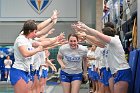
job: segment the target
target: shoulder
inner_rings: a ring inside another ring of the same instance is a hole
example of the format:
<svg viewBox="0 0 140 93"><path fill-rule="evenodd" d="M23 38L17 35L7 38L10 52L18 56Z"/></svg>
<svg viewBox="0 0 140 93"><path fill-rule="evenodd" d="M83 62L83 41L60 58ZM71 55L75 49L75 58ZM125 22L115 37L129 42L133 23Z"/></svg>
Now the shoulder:
<svg viewBox="0 0 140 93"><path fill-rule="evenodd" d="M79 49L83 50L88 51L88 50L87 46L84 46L79 44L79 46L78 44Z"/></svg>
<svg viewBox="0 0 140 93"><path fill-rule="evenodd" d="M58 49L65 49L69 48L69 44L65 44L59 47L61 48Z"/></svg>
<svg viewBox="0 0 140 93"><path fill-rule="evenodd" d="M20 35L16 38L16 42L26 42L27 40L27 39L24 35Z"/></svg>

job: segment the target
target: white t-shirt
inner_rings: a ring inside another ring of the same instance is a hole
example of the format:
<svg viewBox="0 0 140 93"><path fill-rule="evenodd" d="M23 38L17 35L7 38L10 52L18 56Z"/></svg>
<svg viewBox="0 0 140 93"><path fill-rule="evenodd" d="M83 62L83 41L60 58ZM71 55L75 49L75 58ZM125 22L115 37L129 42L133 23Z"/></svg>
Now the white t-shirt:
<svg viewBox="0 0 140 93"><path fill-rule="evenodd" d="M89 50L88 49L87 57L95 58L95 51ZM88 60L88 61L91 66L88 67L91 68L93 67L93 64L95 67L96 62L95 64L95 60Z"/></svg>
<svg viewBox="0 0 140 93"><path fill-rule="evenodd" d="M125 54L120 40L119 37L120 36L114 36L116 37L111 37L111 41L110 42L107 46L108 51L107 60L109 66L112 74L116 73L118 70L122 70L130 68L128 63L127 62L125 58Z"/></svg>
<svg viewBox="0 0 140 93"><path fill-rule="evenodd" d="M41 60L39 52L40 53L39 51L38 54L37 52L34 56L33 54L33 62L32 60L33 64L32 62L33 68L32 66L33 70L39 70L40 64L41 66Z"/></svg>
<svg viewBox="0 0 140 93"><path fill-rule="evenodd" d="M42 51L40 54L41 61L41 65L46 65L46 58L45 51ZM42 69L46 70L47 68L48 70L48 67L42 66Z"/></svg>
<svg viewBox="0 0 140 93"><path fill-rule="evenodd" d="M12 60L8 59L6 59L4 60L5 68L11 68L12 62Z"/></svg>
<svg viewBox="0 0 140 93"><path fill-rule="evenodd" d="M19 35L15 41L14 46L14 53L15 61L13 65L13 68L19 69L24 71L28 71L26 72L30 71L30 65L32 61L32 56L30 57L23 57L21 53L20 52L18 47L23 46L23 45L27 46L27 50L32 50L33 49L31 41L28 39L23 35Z"/></svg>
<svg viewBox="0 0 140 93"><path fill-rule="evenodd" d="M63 71L69 74L75 74L82 73L83 72L82 67L83 57L87 57L87 53L88 51L87 47L80 45L79 44L77 49L71 49L69 44L64 44L66 45L63 45L59 48L58 55L61 55L63 57L63 61L66 67L65 69L62 69Z"/></svg>
<svg viewBox="0 0 140 93"><path fill-rule="evenodd" d="M104 59L102 58L104 58L103 55L104 48L97 47L95 51L96 54L95 58L96 56L96 67L98 67L100 69L104 67L105 67Z"/></svg>

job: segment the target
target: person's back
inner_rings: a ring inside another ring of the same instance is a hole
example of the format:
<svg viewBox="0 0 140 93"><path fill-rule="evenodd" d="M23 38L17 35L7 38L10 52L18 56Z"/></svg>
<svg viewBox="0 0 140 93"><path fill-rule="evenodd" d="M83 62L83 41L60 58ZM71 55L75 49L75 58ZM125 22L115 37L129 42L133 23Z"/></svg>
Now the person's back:
<svg viewBox="0 0 140 93"><path fill-rule="evenodd" d="M108 52L109 50L108 55L108 60L111 60L109 61L108 61L110 66L110 68L112 72L113 75L115 73L119 70L126 69L130 68L125 58L125 56L124 51L118 36L114 36L116 37L112 37L111 41L108 47ZM115 62L112 62L113 61ZM120 65L121 64L123 65Z"/></svg>

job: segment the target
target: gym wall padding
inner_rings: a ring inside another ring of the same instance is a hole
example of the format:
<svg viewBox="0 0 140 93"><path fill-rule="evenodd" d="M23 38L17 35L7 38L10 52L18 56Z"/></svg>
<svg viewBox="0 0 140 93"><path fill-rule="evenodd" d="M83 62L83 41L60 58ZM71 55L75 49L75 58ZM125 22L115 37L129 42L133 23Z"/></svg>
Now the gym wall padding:
<svg viewBox="0 0 140 93"><path fill-rule="evenodd" d="M138 50L134 50L130 52L129 57L129 64L131 68L132 74L132 80L130 85L129 86L128 93L135 93L134 90L134 86L136 74L137 65L138 59Z"/></svg>
<svg viewBox="0 0 140 93"><path fill-rule="evenodd" d="M132 93L140 93L140 50L138 50L138 59L136 73L135 81L134 88L134 92Z"/></svg>

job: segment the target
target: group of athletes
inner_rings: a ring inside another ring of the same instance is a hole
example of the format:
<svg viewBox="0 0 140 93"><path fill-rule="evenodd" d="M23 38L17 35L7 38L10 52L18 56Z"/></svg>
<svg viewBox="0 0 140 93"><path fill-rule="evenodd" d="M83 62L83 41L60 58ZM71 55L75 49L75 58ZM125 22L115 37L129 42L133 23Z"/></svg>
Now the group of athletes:
<svg viewBox="0 0 140 93"><path fill-rule="evenodd" d="M27 20L24 24L22 29L15 41L14 46L14 55L15 61L10 71L10 79L11 83L14 87L14 93L44 93L44 87L46 84L46 82L48 74L48 66L50 66L53 71L57 71L56 68L49 58L50 52L47 50L62 44L65 43L64 36L64 34L63 33L59 33L61 34L57 36L52 38L45 38L50 34L52 34L54 30L53 27L56 24L58 15L59 14L57 10L54 10L52 15L51 18L48 19L44 21L37 25L37 23L33 20Z"/></svg>
<svg viewBox="0 0 140 93"><path fill-rule="evenodd" d="M44 93L44 88L46 84L48 71L48 66L50 66L53 71L57 71L55 66L54 66L49 58L50 54L48 50L57 46L61 46L58 51L57 60L61 67L60 75L60 79L63 90L64 93L79 93L81 83L83 78L87 81L89 75L90 79L95 82L96 86L96 93L127 93L129 83L131 79L131 71L129 66L125 58L124 51L118 36L117 37L115 28L110 26L106 24L102 31L98 31L89 27L82 22L78 22L71 25L71 26L75 31L75 33L69 35L67 41L65 38L64 33L59 33L61 34L55 37L50 38L46 37L54 31L53 26L57 23L58 15L59 14L57 10L54 10L52 16L48 19L38 24L33 20L26 20L20 33L16 39L14 45L14 55L15 61L10 71L10 79L11 83L14 87L14 93ZM82 41L86 41L94 47L96 47L95 51L92 47L88 52L87 47L78 44L79 40ZM88 75L87 74L87 66L89 67L88 71ZM97 82L100 81L100 84ZM91 52L94 51L94 53Z"/></svg>

